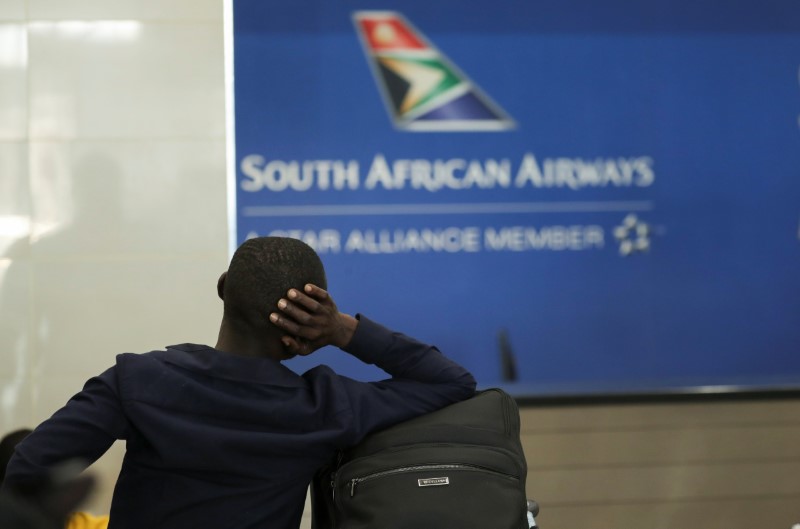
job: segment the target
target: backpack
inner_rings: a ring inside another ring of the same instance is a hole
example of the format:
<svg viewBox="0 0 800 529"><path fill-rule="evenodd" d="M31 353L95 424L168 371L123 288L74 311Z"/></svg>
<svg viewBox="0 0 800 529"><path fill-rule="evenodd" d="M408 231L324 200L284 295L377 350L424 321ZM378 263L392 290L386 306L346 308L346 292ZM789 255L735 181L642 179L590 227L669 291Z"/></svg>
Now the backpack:
<svg viewBox="0 0 800 529"><path fill-rule="evenodd" d="M527 466L520 440L520 423L517 405L509 395L500 389L490 389L478 393L472 398L369 435L358 445L339 454L337 461L320 471L311 485L312 529L529 529L526 489Z"/></svg>

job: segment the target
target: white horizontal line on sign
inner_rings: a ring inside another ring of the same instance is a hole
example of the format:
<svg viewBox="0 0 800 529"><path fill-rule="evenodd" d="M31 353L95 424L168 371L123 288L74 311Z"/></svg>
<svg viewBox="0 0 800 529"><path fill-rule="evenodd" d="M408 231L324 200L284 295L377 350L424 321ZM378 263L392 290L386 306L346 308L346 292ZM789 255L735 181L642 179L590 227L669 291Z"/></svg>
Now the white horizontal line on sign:
<svg viewBox="0 0 800 529"><path fill-rule="evenodd" d="M358 204L283 206L251 206L242 208L242 214L246 217L322 216L360 216L383 215L439 215L462 214L504 214L519 213L634 212L649 211L653 209L653 201L622 201L610 202L596 201L594 202L551 202L495 203L411 204Z"/></svg>

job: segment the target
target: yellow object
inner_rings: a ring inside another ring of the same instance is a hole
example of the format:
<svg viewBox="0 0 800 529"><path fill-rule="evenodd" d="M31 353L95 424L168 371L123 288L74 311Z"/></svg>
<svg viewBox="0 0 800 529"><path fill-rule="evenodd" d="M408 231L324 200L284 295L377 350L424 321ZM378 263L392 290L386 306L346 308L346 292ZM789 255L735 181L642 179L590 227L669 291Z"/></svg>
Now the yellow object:
<svg viewBox="0 0 800 529"><path fill-rule="evenodd" d="M108 515L100 516L96 516L83 512L76 512L70 517L66 526L66 529L106 529L108 525L109 519Z"/></svg>

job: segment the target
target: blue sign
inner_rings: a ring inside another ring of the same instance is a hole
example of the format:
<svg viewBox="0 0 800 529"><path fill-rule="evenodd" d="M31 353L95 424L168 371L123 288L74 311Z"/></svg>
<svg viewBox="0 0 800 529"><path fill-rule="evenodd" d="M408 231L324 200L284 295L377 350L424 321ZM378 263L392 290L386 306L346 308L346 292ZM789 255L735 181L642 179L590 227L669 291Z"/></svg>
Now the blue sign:
<svg viewBox="0 0 800 529"><path fill-rule="evenodd" d="M233 0L236 243L255 235L292 236L312 244L327 265L330 291L343 311L360 312L437 346L474 372L482 386L502 385L518 395L655 391L710 385L765 386L800 385L800 4L789 1L740 1L722 5L712 1L598 2L575 0L553 4L504 0L492 2L296 1ZM323 352L289 364L298 371L322 361L355 378L373 378L376 373L339 353Z"/></svg>

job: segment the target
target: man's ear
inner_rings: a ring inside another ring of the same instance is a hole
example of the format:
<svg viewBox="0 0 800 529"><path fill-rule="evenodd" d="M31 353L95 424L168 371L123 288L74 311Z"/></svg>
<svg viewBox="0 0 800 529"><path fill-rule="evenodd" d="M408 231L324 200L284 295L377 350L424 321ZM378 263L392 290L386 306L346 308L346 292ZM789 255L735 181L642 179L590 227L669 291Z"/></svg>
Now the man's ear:
<svg viewBox="0 0 800 529"><path fill-rule="evenodd" d="M218 297L222 300L224 300L224 287L227 274L227 271L221 274L218 280L217 285L217 289Z"/></svg>

